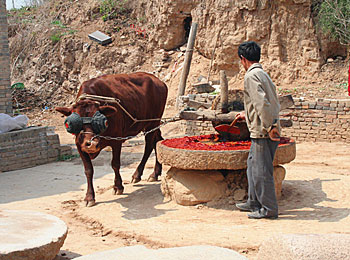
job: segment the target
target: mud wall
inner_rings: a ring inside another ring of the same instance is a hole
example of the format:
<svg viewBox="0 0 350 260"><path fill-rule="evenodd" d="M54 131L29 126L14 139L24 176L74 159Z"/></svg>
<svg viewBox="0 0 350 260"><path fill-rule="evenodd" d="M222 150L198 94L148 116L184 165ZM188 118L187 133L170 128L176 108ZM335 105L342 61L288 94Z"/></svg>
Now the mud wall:
<svg viewBox="0 0 350 260"><path fill-rule="evenodd" d="M6 1L0 1L0 113L12 114L12 100L10 86L10 55L9 51L8 32L7 16L6 9Z"/></svg>
<svg viewBox="0 0 350 260"><path fill-rule="evenodd" d="M346 47L331 41L323 35L317 32L312 15L312 0L280 0L276 1L258 0L204 0L200 1L170 0L158 0L154 1L138 0L134 11L140 16L144 15L153 25L150 41L158 47L168 50L178 47L186 42L186 22L190 19L198 23L198 29L195 47L197 51L208 58L212 58L215 45L214 62L214 70L225 70L229 77L236 76L240 73L239 60L237 56L237 49L241 42L251 40L257 41L262 46L262 60L265 69L271 76L277 84L288 84L299 78L307 78L317 73L328 57L338 56L346 56Z"/></svg>

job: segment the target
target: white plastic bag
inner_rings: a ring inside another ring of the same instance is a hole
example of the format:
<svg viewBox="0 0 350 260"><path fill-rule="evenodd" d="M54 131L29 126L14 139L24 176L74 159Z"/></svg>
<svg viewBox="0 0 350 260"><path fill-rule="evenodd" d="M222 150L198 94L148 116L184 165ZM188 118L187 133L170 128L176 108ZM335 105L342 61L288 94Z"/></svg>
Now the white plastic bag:
<svg viewBox="0 0 350 260"><path fill-rule="evenodd" d="M12 117L6 114L2 113L0 113L0 133L3 133L8 132L12 130L17 130L22 129L26 127L29 120L27 116L23 115L19 115L14 117Z"/></svg>

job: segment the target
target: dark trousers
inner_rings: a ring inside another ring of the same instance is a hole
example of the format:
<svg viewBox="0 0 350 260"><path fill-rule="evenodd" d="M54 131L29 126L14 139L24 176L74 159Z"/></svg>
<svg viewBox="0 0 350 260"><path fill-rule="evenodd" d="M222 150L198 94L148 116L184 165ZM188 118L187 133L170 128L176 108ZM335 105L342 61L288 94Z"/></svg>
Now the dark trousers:
<svg viewBox="0 0 350 260"><path fill-rule="evenodd" d="M275 192L275 188L273 174L273 161L276 150L279 142L272 141L268 138L251 138L251 146L248 157L247 164L248 190L248 202L251 206L260 208L260 213L267 215L278 215L278 206Z"/></svg>

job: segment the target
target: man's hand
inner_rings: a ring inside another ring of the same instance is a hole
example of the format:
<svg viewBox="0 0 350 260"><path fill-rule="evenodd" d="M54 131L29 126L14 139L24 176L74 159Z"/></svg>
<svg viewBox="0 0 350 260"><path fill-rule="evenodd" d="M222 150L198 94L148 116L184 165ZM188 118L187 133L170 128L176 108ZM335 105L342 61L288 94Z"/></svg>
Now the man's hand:
<svg viewBox="0 0 350 260"><path fill-rule="evenodd" d="M245 120L245 113L246 112L242 111L240 112L236 115L236 119L237 117L239 122L240 121Z"/></svg>
<svg viewBox="0 0 350 260"><path fill-rule="evenodd" d="M273 127L268 133L269 137L272 141L280 141L280 134L277 127Z"/></svg>

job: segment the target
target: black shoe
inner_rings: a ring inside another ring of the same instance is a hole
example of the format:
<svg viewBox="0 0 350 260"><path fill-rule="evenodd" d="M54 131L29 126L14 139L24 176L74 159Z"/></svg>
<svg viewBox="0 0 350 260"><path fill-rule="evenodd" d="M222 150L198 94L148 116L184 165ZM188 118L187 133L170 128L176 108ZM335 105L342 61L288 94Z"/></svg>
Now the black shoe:
<svg viewBox="0 0 350 260"><path fill-rule="evenodd" d="M259 210L259 208L257 207L252 207L249 203L245 202L247 203L237 203L235 206L241 211L253 212Z"/></svg>
<svg viewBox="0 0 350 260"><path fill-rule="evenodd" d="M278 215L267 215L263 214L258 210L259 211L255 211L249 214L248 213L248 218L253 219L260 219L264 218L271 219L277 219L278 217Z"/></svg>

